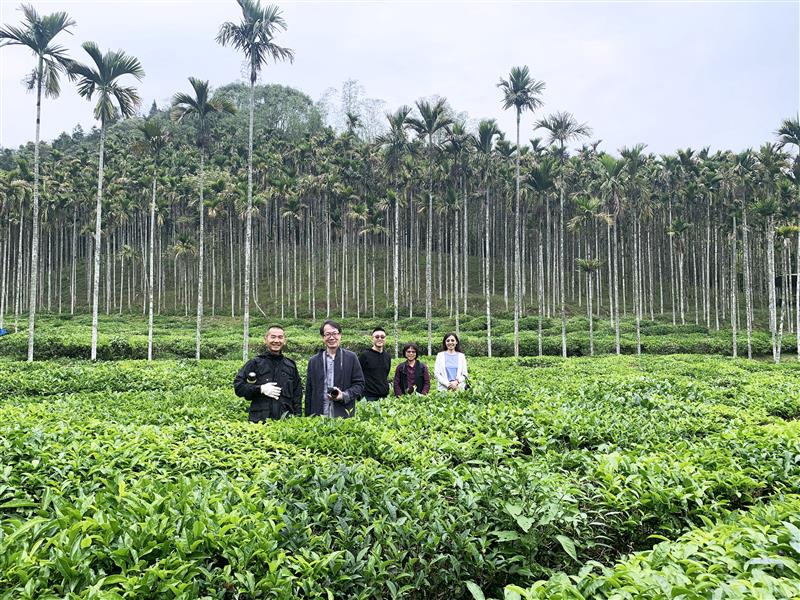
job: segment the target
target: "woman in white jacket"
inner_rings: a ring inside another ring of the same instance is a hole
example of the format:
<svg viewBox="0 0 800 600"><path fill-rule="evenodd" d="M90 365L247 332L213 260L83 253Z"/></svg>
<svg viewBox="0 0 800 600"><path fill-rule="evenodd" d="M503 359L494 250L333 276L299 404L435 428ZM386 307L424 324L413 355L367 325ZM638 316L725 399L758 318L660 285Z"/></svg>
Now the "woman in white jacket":
<svg viewBox="0 0 800 600"><path fill-rule="evenodd" d="M466 359L464 354L461 350L460 341L457 335L451 332L446 334L443 339L442 346L443 350L437 354L434 367L434 375L437 381L437 389L441 391L447 391L464 390L466 387L466 381L468 376Z"/></svg>

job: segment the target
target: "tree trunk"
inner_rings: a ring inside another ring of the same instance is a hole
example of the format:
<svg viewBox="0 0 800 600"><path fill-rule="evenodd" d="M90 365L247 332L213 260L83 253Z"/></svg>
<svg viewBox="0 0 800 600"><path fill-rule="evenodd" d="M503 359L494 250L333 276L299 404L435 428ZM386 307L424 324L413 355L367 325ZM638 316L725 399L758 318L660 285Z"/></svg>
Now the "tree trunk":
<svg viewBox="0 0 800 600"><path fill-rule="evenodd" d="M394 196L394 226L393 245L394 249L393 256L393 305L394 309L393 322L393 331L395 350L394 356L399 357L399 338L398 329L399 307L399 192Z"/></svg>
<svg viewBox="0 0 800 600"><path fill-rule="evenodd" d="M37 305L37 287L39 274L38 259L39 233L39 185L41 102L43 67L43 57L40 53L36 74L36 87L37 93L34 156L34 183L32 213L32 229L29 298L29 313L27 362L33 362L35 317Z"/></svg>
<svg viewBox="0 0 800 600"><path fill-rule="evenodd" d="M593 333L593 322L592 299L592 271L587 271L587 314L589 322L589 342L590 356L594 356Z"/></svg>
<svg viewBox="0 0 800 600"><path fill-rule="evenodd" d="M751 279L748 234L748 228L746 206L743 206L743 225L742 232L743 238L742 242L743 250L744 284L745 290L746 312L747 346L748 359L752 359L752 283Z"/></svg>
<svg viewBox="0 0 800 600"><path fill-rule="evenodd" d="M615 324L614 299L614 294L615 288L613 284L614 260L614 255L612 252L612 226L609 221L607 224L607 249L608 281L609 311L610 324L613 328Z"/></svg>
<svg viewBox="0 0 800 600"><path fill-rule="evenodd" d="M798 231L797 236L796 264L795 285L795 308L796 324L795 328L796 332L796 349L798 362L800 359L800 231Z"/></svg>
<svg viewBox="0 0 800 600"><path fill-rule="evenodd" d="M11 220L7 219L5 242L2 245L2 278L0 282L0 329L4 328L5 322L6 301L8 280L10 268L10 253L11 231Z"/></svg>
<svg viewBox="0 0 800 600"><path fill-rule="evenodd" d="M153 340L154 296L154 287L155 283L154 274L154 257L155 223L156 193L157 179L157 165L154 160L153 173L152 195L150 209L150 232L148 262L149 281L148 288L148 353L147 360L152 362L153 356Z"/></svg>
<svg viewBox="0 0 800 600"><path fill-rule="evenodd" d="M613 282L614 292L613 297L614 315L615 339L615 350L617 355L621 354L620 339L620 325L619 302L619 251L617 237L617 221L615 217L615 221L611 227L611 231L613 238L613 250L614 254L613 259L614 264L613 275Z"/></svg>
<svg viewBox="0 0 800 600"><path fill-rule="evenodd" d="M23 286L22 281L23 264L22 260L23 250L24 228L24 207L23 200L21 197L20 204L19 233L17 242L15 282L14 294L15 304L14 327L15 334L18 330L19 319L21 308Z"/></svg>
<svg viewBox="0 0 800 600"><path fill-rule="evenodd" d="M519 329L520 307L520 192L520 146L519 142L520 134L520 121L521 113L519 108L517 108L516 121L516 139L515 166L515 207L514 212L515 216L514 229L514 284L513 288L514 296L514 321L513 325L514 337L514 356L519 357Z"/></svg>
<svg viewBox="0 0 800 600"><path fill-rule="evenodd" d="M326 319L330 319L331 277L331 228L330 205L330 197L326 193L326 213L325 218L326 230Z"/></svg>
<svg viewBox="0 0 800 600"><path fill-rule="evenodd" d="M201 335L201 328L203 312L204 257L204 187L204 163L205 151L201 147L200 156L199 224L198 261L197 304L195 347L195 359L200 361ZM247 341L245 341L244 352L244 360L247 360ZM155 202L155 182L154 184L153 196ZM251 125L251 137L252 135L252 123ZM246 324L246 331L249 329ZM245 336L247 340L247 334Z"/></svg>
<svg viewBox="0 0 800 600"><path fill-rule="evenodd" d="M433 218L433 159L432 140L429 136L429 177L427 227L426 246L426 310L427 332L427 352L428 356L432 355L432 240Z"/></svg>
<svg viewBox="0 0 800 600"><path fill-rule="evenodd" d="M777 315L775 279L774 236L774 215L769 215L766 220L766 242L767 264L767 284L769 307L769 324L771 336L772 353L774 362L779 363L779 354L777 346Z"/></svg>
<svg viewBox="0 0 800 600"><path fill-rule="evenodd" d="M490 196L488 180L485 180L485 231L484 250L485 254L484 261L484 289L487 326L487 353L488 357L492 357L491 322L491 307L489 277L490 255Z"/></svg>
<svg viewBox="0 0 800 600"><path fill-rule="evenodd" d="M468 221L468 200L466 178L462 179L464 204L463 217L463 303L463 314L466 315L468 308L469 280L469 254Z"/></svg>
<svg viewBox="0 0 800 600"><path fill-rule="evenodd" d="M234 251L233 228L233 216L234 208L231 206L228 223L229 227L229 254L230 262L229 266L230 276L230 295L231 317L235 319L235 272Z"/></svg>
<svg viewBox="0 0 800 600"><path fill-rule="evenodd" d="M737 290L737 242L736 217L734 213L733 218L732 245L731 268L731 318L732 340L732 355L734 359L738 356L738 346L737 319L738 313Z"/></svg>
<svg viewBox="0 0 800 600"><path fill-rule="evenodd" d="M101 240L102 199L103 185L103 170L105 131L105 123L101 123L98 175L96 212L95 221L94 248L92 282L93 297L92 304L92 326L90 359L94 361L97 357L98 318L99 300L99 280L100 274Z"/></svg>
<svg viewBox="0 0 800 600"><path fill-rule="evenodd" d="M668 235L670 267L670 286L671 300L672 324L676 326L676 309L675 305L678 298L677 286L679 283L676 279L675 272L674 241L672 237ZM672 205L670 200L668 211L668 227L672 229Z"/></svg>
<svg viewBox="0 0 800 600"><path fill-rule="evenodd" d="M538 327L537 332L538 352L538 356L542 356L543 351L542 344L542 329L543 313L545 309L545 297L544 284L545 280L544 269L544 249L540 232L539 242L538 263Z"/></svg>
<svg viewBox="0 0 800 600"><path fill-rule="evenodd" d="M565 202L564 195L563 160L562 162L562 172L560 175L560 190L559 239L559 283L560 305L561 328L562 358L567 358L566 331L565 283L565 251L564 240L565 236L564 221ZM564 150L562 145L562 156Z"/></svg>
<svg viewBox="0 0 800 600"><path fill-rule="evenodd" d="M253 131L254 109L254 91L255 73L251 71L250 84L248 139L248 171L247 206L245 236L245 254L244 277L243 300L243 361L247 362L249 351L249 331L250 283L252 223L252 200L253 178Z"/></svg>
<svg viewBox="0 0 800 600"><path fill-rule="evenodd" d="M633 222L633 285L636 346L636 351L637 355L641 355L641 326L642 300L642 280L640 276L641 272L640 241L640 222L638 213L634 213Z"/></svg>

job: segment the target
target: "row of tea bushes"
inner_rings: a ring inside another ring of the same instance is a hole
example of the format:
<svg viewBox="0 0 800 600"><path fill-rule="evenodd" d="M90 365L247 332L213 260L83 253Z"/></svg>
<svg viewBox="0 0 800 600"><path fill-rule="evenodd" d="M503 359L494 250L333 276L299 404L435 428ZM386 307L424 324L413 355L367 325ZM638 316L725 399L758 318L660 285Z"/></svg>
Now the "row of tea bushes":
<svg viewBox="0 0 800 600"><path fill-rule="evenodd" d="M614 562L629 552L650 549L656 536L673 539L709 521L786 493L800 493L800 422L784 419L775 406L790 414L796 398L779 401L797 386L797 366L689 357L609 357L600 359L470 360L475 384L472 392L395 400L361 406L352 420L292 419L256 427L245 422L244 405L228 388L237 362L209 362L1 363L0 462L0 597L223 597L459 598L469 594L466 581L496 596L510 583L523 589L556 573L575 574L590 561ZM712 383L715 377L729 382L722 391Z"/></svg>
<svg viewBox="0 0 800 600"><path fill-rule="evenodd" d="M657 321L644 321L641 330L642 353L650 354L692 353L730 355L732 350L730 330L714 331L698 325L678 325ZM87 316L43 316L37 324L35 359L42 360L63 358L89 359L91 346L91 326ZM148 346L146 322L138 317L105 316L100 322L97 355L100 360L146 359ZM153 352L155 358L193 358L195 354L195 322L183 317L161 317L155 321ZM231 318L213 317L206 320L201 341L201 357L209 359L236 359L241 356L242 332L241 323ZM291 355L307 357L322 347L317 331L319 323L297 319L285 319L289 351ZM382 325L391 332L391 323L384 320L346 318L341 321L344 329L343 345L357 353L371 345L369 335L373 326ZM485 356L488 352L485 317L475 317L462 322L459 327L465 352L474 356ZM588 322L584 317L571 317L567 327L567 351L569 356L589 356ZM510 319L495 319L492 326L492 356L505 357L513 355L513 325ZM538 320L534 317L526 317L520 320L520 355L535 356L539 355ZM27 357L27 334L23 330L0 337L0 356L21 360ZM400 343L414 341L427 349L427 324L423 318L402 319L399 325ZM560 320L545 319L542 334L542 354L552 356L561 356ZM595 354L613 354L615 350L614 332L607 321L597 321L594 343ZM622 354L635 354L636 346L633 321L622 322L620 346ZM771 355L771 342L768 332L755 331L752 338L753 353L758 356ZM444 318L436 320L433 335L433 350L440 350L442 335L456 328L453 320ZM261 348L267 321L255 319L250 331L250 347L255 352ZM794 353L796 347L794 335L785 335L782 344L784 354ZM743 336L740 340L740 354L746 350Z"/></svg>
<svg viewBox="0 0 800 600"><path fill-rule="evenodd" d="M590 561L575 575L557 574L526 589L515 586L506 587L504 600L573 599L609 599L646 598L654 600L670 600L676 598L725 598L747 600L755 598L791 599L800 597L800 496L791 495L742 513L737 512L716 523L691 531L675 541L663 541L649 551L637 553L610 567ZM476 587L474 597L483 599L483 593Z"/></svg>

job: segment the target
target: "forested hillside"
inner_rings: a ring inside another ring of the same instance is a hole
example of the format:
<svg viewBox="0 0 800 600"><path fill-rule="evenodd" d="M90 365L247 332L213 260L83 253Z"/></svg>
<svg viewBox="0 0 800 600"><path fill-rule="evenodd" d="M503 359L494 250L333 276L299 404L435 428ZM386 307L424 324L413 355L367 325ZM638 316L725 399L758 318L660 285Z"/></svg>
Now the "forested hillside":
<svg viewBox="0 0 800 600"><path fill-rule="evenodd" d="M670 155L651 155L644 139L610 149L592 139L591 127L563 110L539 115L547 87L522 66L497 83L498 107L533 116L514 132L502 132L491 117L473 123L457 112L458 99L419 99L388 114L382 135L367 135L356 104L344 116L346 127L339 132L326 125L324 111L301 91L277 85L255 85L261 65L252 64L250 83L233 83L214 90L199 78L177 83L172 106L152 106L147 117L136 116L136 93L118 108L111 102L100 113L102 126L85 133L78 127L52 141L4 150L0 164L0 327L31 309L63 315L96 310L101 313L147 313L150 290L155 314L198 314L198 350L202 315L244 316L246 340L251 309L271 318L329 316L446 317L486 316L487 344L491 355L491 316L499 312L514 316L514 354L518 352L519 318L528 315L562 319L562 352L566 355L566 320L571 314L605 318L618 330L620 318L644 319L730 330L735 355L739 332L768 328L776 358L782 334L800 332L797 279L790 274L800 271L800 233L797 226L800 128L796 117L777 124L759 149L678 149ZM293 52L269 39L261 59L290 60ZM286 27L276 11L271 34ZM248 162L252 98L252 170ZM133 58L100 54L95 46L96 59Z"/></svg>

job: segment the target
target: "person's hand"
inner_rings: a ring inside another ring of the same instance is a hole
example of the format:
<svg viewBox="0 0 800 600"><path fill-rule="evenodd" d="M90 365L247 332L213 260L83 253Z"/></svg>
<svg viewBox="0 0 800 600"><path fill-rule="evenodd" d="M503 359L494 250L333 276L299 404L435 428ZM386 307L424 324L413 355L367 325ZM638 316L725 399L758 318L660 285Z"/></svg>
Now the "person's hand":
<svg viewBox="0 0 800 600"><path fill-rule="evenodd" d="M332 387L334 388L329 388L329 390L335 390L335 393L329 393L329 399L336 402L343 402L344 400L343 393L340 388L336 387Z"/></svg>
<svg viewBox="0 0 800 600"><path fill-rule="evenodd" d="M448 384L448 389L451 390L457 390L459 385L457 380L450 380Z"/></svg>
<svg viewBox="0 0 800 600"><path fill-rule="evenodd" d="M264 383L260 387L261 394L274 399L278 399L281 393L281 389L276 383L272 382Z"/></svg>

